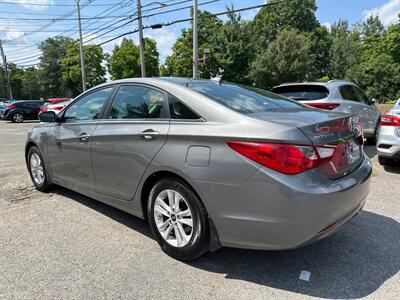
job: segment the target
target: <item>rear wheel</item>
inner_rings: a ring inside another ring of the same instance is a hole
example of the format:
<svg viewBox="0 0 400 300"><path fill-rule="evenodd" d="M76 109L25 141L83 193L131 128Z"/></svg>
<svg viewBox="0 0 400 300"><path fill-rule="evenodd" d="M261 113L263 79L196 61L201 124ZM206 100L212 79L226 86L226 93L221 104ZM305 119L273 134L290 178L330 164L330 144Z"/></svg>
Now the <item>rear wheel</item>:
<svg viewBox="0 0 400 300"><path fill-rule="evenodd" d="M393 163L393 160L391 158L380 156L378 156L378 160L381 165L389 165Z"/></svg>
<svg viewBox="0 0 400 300"><path fill-rule="evenodd" d="M163 251L167 254L176 259L184 261L189 261L195 259L209 251L209 225L206 211L203 205L199 199L189 186L180 180L173 178L166 178L157 182L150 192L147 210L149 223L152 231Z"/></svg>
<svg viewBox="0 0 400 300"><path fill-rule="evenodd" d="M47 174L45 167L44 162L40 153L37 147L34 146L29 149L28 156L28 168L31 178L31 179L37 190L45 192L49 190L53 186Z"/></svg>
<svg viewBox="0 0 400 300"><path fill-rule="evenodd" d="M24 119L23 115L20 113L15 113L14 115L13 113L12 120L12 121L18 123L22 123Z"/></svg>
<svg viewBox="0 0 400 300"><path fill-rule="evenodd" d="M379 129L379 120L378 123L375 129L374 134L372 137L368 138L367 139L367 144L372 145L376 145L378 137Z"/></svg>

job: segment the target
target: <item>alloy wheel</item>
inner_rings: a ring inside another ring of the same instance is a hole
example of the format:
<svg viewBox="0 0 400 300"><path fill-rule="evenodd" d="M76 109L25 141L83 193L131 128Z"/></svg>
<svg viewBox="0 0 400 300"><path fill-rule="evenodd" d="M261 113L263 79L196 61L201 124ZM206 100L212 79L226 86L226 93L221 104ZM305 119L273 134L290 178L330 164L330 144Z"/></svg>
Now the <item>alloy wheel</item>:
<svg viewBox="0 0 400 300"><path fill-rule="evenodd" d="M13 119L14 121L19 123L23 121L23 117L22 114L18 113L17 113L13 115Z"/></svg>
<svg viewBox="0 0 400 300"><path fill-rule="evenodd" d="M32 176L36 184L41 185L42 185L45 179L44 174L44 170L41 158L40 157L37 153L32 153L32 154L30 157L30 168Z"/></svg>
<svg viewBox="0 0 400 300"><path fill-rule="evenodd" d="M192 212L188 203L181 194L174 190L168 189L159 193L154 203L154 219L158 230L163 239L169 244L175 247L183 247L190 242L193 232L193 221Z"/></svg>

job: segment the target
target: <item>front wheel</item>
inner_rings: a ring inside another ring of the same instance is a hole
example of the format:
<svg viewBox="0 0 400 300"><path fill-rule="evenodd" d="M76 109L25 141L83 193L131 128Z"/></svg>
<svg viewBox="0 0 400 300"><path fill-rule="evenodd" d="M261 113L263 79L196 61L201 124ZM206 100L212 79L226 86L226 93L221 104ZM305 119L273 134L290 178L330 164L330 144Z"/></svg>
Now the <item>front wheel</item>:
<svg viewBox="0 0 400 300"><path fill-rule="evenodd" d="M15 113L14 115L13 113L12 120L13 122L18 123L22 123L24 120L24 118L22 114L20 113Z"/></svg>
<svg viewBox="0 0 400 300"><path fill-rule="evenodd" d="M393 160L391 158L380 156L378 156L378 160L380 164L381 165L386 166L384 165L389 165L393 163Z"/></svg>
<svg viewBox="0 0 400 300"><path fill-rule="evenodd" d="M186 183L174 178L166 178L157 182L150 192L147 210L149 223L152 231L163 251L167 254L176 259L184 261L189 261L195 259L208 252L210 237L207 213L202 203L194 192Z"/></svg>
<svg viewBox="0 0 400 300"><path fill-rule="evenodd" d="M28 168L30 175L31 179L37 190L44 192L49 190L53 186L47 174L43 160L39 150L37 147L34 146L29 149L27 163L28 161Z"/></svg>

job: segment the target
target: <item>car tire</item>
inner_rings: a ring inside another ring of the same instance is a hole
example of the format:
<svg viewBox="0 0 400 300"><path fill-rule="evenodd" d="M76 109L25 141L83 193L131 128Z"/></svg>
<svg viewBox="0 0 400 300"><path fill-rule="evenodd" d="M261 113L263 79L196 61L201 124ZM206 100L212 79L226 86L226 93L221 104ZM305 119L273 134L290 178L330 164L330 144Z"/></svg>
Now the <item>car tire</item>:
<svg viewBox="0 0 400 300"><path fill-rule="evenodd" d="M368 140L366 141L368 145L376 145L378 137L379 129L379 122L381 121L378 121L378 123L375 129L374 134L372 137L366 139Z"/></svg>
<svg viewBox="0 0 400 300"><path fill-rule="evenodd" d="M11 122L18 123L22 123L24 120L24 118L22 114L20 113L14 113L12 116L11 120L13 121Z"/></svg>
<svg viewBox="0 0 400 300"><path fill-rule="evenodd" d="M40 191L45 192L49 191L53 186L48 175L42 156L39 150L36 146L32 146L29 150L27 158L27 164L29 173L32 181L36 189Z"/></svg>
<svg viewBox="0 0 400 300"><path fill-rule="evenodd" d="M386 166L384 165L389 165L393 163L393 160L391 158L380 156L378 156L378 160L380 164L381 165Z"/></svg>
<svg viewBox="0 0 400 300"><path fill-rule="evenodd" d="M147 210L147 214L150 227L161 248L165 253L174 258L183 261L191 261L201 256L209 251L210 234L207 211L198 197L191 188L184 182L176 178L164 178L157 182L152 189L149 195ZM170 199L179 199L175 201L170 202Z"/></svg>

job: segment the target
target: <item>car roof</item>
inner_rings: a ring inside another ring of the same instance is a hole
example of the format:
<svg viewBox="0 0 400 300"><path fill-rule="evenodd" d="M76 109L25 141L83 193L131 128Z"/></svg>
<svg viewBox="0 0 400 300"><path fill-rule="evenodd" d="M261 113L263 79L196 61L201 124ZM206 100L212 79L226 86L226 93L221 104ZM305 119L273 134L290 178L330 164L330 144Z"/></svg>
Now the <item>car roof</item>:
<svg viewBox="0 0 400 300"><path fill-rule="evenodd" d="M273 88L288 86L293 86L300 85L298 86L305 85L310 85L323 86L329 88L329 87L347 85L356 85L352 82L347 80L330 80L327 82L302 82L284 83L274 87Z"/></svg>

